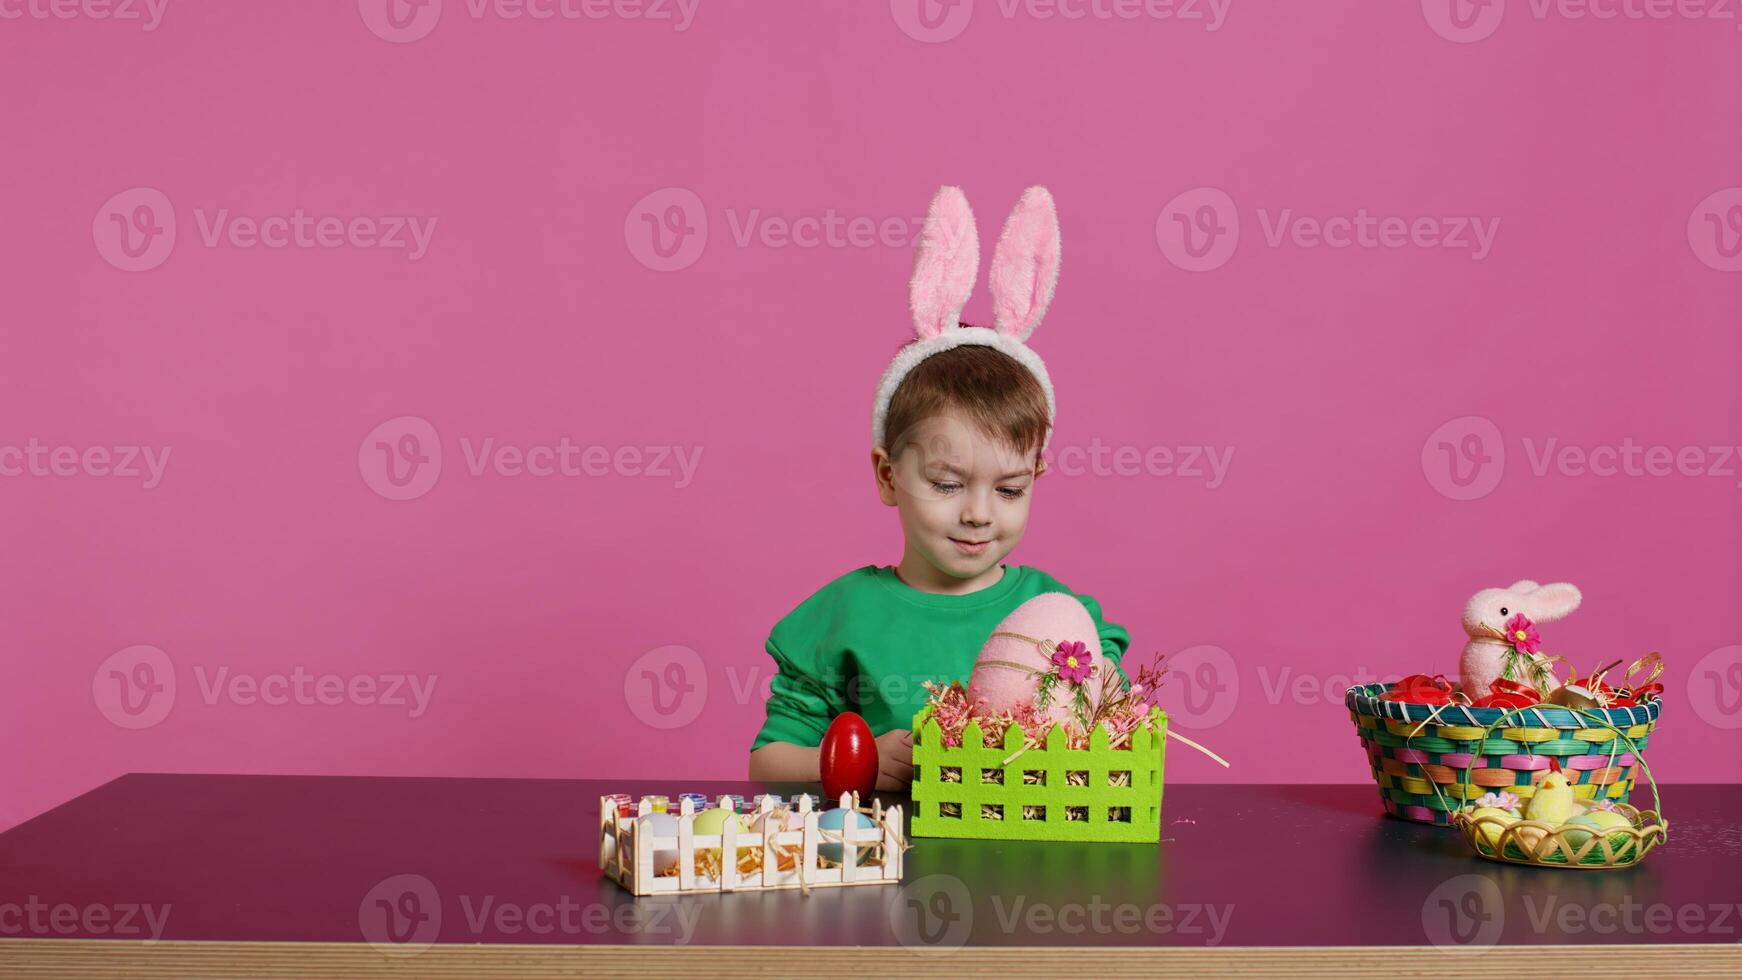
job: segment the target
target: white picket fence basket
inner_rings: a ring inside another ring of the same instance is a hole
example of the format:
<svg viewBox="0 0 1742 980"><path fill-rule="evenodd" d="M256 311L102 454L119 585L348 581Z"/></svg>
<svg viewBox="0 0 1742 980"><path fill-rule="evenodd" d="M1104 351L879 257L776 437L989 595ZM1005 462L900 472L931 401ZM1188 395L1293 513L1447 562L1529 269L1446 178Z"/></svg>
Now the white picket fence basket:
<svg viewBox="0 0 1742 980"><path fill-rule="evenodd" d="M621 816L611 796L601 797L600 866L607 876L635 895L699 893L900 883L906 846L901 807L884 807L876 800L868 811L857 806L857 794L842 793L839 804L870 816L873 827L856 826L857 821L846 820L842 831L823 830L818 827L820 811L812 809L809 797L801 798L797 811L804 823L801 830L774 830L774 820L765 820L761 832L739 832L728 822L722 834L695 834L693 828L695 813L691 800L682 800L675 837L650 835L640 840L638 817L652 812L646 799L638 804L636 817ZM696 873L696 853L717 850L721 857L719 879ZM674 851L678 855L677 875L655 876L653 864L655 851ZM736 858L740 848L761 847L760 870L741 874ZM820 844L841 844L842 863L825 865L819 857ZM859 864L861 847L881 845L881 864ZM775 807L770 799L762 798L760 812L771 812ZM717 805L731 809L730 799L721 797ZM782 870L782 856L790 863Z"/></svg>

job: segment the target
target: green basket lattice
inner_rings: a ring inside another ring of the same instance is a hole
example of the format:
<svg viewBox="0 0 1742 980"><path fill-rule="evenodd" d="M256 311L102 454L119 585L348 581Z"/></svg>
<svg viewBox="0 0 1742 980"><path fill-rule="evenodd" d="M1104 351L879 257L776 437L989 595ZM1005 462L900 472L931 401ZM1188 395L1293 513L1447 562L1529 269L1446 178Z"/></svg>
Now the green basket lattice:
<svg viewBox="0 0 1742 980"><path fill-rule="evenodd" d="M983 747L983 733L978 721L969 722L960 747L945 747L929 706L916 715L913 726L912 832L913 836L994 839L1122 842L1157 842L1159 838L1167 716L1159 707L1150 714L1153 729L1138 728L1127 748L1111 749L1105 728L1096 725L1087 749L1068 749L1063 728L1055 724L1044 745L1017 754L1025 742L1019 726L1006 728L1003 748ZM1128 785L1108 785L1110 772L1130 772ZM1067 772L1087 772L1087 785L1068 785ZM1002 807L1003 819L983 817L983 805ZM943 781L942 770L952 767L960 769L960 782ZM1044 807L1044 817L1024 819L1024 807ZM1044 772L1044 784L1024 783L1026 772ZM959 805L960 816L944 816L946 803ZM1002 783L983 782L983 772L998 773ZM1069 819L1069 808L1082 807L1081 819ZM1114 819L1116 808L1124 808L1129 820Z"/></svg>

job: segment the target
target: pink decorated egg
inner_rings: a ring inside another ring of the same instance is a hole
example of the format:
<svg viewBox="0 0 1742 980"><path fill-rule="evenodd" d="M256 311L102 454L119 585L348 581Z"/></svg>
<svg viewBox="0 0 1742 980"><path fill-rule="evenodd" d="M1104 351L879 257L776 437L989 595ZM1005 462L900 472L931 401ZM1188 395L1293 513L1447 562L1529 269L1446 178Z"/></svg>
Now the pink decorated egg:
<svg viewBox="0 0 1742 980"><path fill-rule="evenodd" d="M1049 640L1048 651L1061 642L1074 641L1082 643L1095 672L1084 684L1091 707L1098 703L1102 671L1113 669L1103 662L1095 621L1083 604L1067 593L1039 594L1020 605L997 626L982 648L969 681L969 702L982 703L977 712L989 715L999 714L1033 702L1041 680L1037 673L1056 669L1049 654L1033 640ZM1056 722L1070 721L1073 691L1069 683L1055 683L1046 716Z"/></svg>

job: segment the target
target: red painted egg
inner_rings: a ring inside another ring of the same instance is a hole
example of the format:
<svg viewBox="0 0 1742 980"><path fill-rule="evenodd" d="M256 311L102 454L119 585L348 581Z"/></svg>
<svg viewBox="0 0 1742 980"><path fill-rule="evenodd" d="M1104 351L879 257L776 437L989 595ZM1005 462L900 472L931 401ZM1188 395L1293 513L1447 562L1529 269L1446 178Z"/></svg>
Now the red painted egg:
<svg viewBox="0 0 1742 980"><path fill-rule="evenodd" d="M862 799L868 799L875 787L878 773L877 745L866 722L857 713L847 712L836 717L825 732L820 745L820 773L824 794L832 804L844 792L857 792Z"/></svg>

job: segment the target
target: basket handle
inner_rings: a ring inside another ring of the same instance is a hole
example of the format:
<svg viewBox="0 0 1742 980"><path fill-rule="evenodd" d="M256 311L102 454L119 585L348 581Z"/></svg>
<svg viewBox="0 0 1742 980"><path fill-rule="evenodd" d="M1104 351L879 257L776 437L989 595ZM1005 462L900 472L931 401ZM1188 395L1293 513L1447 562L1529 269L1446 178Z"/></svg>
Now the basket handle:
<svg viewBox="0 0 1742 980"><path fill-rule="evenodd" d="M1585 727L1600 727L1608 730L1624 743L1646 776L1652 790L1654 806L1661 822L1665 823L1667 841L1667 820L1663 811L1663 803L1649 765L1634 740L1607 719L1587 709L1573 708L1563 708L1586 721L1596 723ZM1485 742L1491 734L1516 716L1522 718L1537 706L1501 710L1501 715L1485 729L1480 741ZM1471 753L1470 761L1466 765L1463 784L1469 786L1478 753ZM1470 801L1461 801L1460 810L1467 809Z"/></svg>

